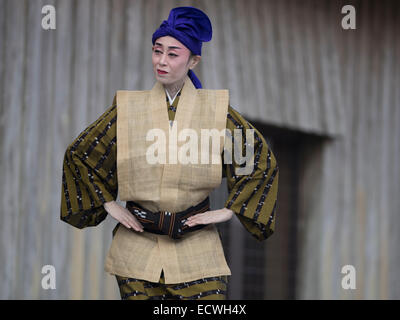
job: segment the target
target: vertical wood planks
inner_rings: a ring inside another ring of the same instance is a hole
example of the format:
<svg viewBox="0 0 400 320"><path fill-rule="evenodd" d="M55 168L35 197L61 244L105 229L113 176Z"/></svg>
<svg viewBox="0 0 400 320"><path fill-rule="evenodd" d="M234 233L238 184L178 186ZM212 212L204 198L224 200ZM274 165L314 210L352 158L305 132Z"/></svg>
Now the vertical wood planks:
<svg viewBox="0 0 400 320"><path fill-rule="evenodd" d="M400 260L397 245L400 239L398 219L400 167L400 96L398 88L400 81L400 44L397 38L400 31L399 7L391 1L350 1L357 9L357 30L342 30L340 9L347 1L286 0L182 1L85 0L61 1L0 1L0 168L3 176L0 191L3 211L0 217L1 249L0 298L39 298L110 299L119 298L116 280L103 271L104 258L109 246L115 221L109 218L96 229L77 230L59 221L62 159L67 145L110 105L117 89L139 90L150 89L154 82L151 65L151 35L175 5L193 5L202 9L212 18L214 34L212 41L203 45L203 59L196 71L206 88L231 89L231 104L248 119L333 137L305 157L302 185L305 193L302 202L301 240L298 298L395 298L400 296L397 266ZM342 291L340 268L346 264L353 264L357 271L357 291ZM41 29L41 8L47 4L55 5L57 15L57 30ZM57 290L43 290L41 268L46 264L55 265L57 273Z"/></svg>

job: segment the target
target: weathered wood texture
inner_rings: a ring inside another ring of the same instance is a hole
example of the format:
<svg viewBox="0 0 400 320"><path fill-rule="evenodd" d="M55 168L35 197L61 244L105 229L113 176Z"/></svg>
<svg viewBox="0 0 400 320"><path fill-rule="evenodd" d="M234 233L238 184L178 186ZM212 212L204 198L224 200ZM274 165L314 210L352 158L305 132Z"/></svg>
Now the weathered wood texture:
<svg viewBox="0 0 400 320"><path fill-rule="evenodd" d="M398 212L400 205L400 90L400 42L400 13L396 1L238 0L205 1L120 0L110 1L0 0L0 171L2 175L0 229L1 242L0 257L0 299L21 298L109 299L120 298L115 280L103 271L104 257L111 241L111 229L115 223L110 217L95 229L76 230L59 220L62 160L66 146L111 104L115 91L121 89L137 90L150 88L154 81L151 68L151 35L173 6L191 4L205 10L212 20L214 32L213 40L203 45L203 59L197 72L206 88L227 88L231 90L231 104L249 119L331 137L329 141L305 158L301 172L301 220L299 224L299 281L296 293L298 298L400 298L400 277L397 270L400 262L400 219ZM341 29L341 6L352 3L357 9L357 30ZM341 267L347 264L355 265L357 272L357 289L345 291L341 287ZM48 3L57 9L57 30L41 29L41 8ZM41 268L47 264L55 265L57 273L57 290L43 290Z"/></svg>
<svg viewBox="0 0 400 320"><path fill-rule="evenodd" d="M400 73L398 61L400 56L398 36L400 11L397 3L386 1L362 1L354 3L357 10L357 30L347 31L336 28L334 35L335 51L339 53L340 79L344 117L345 133L342 137L324 145L318 153L321 158L309 160L319 162L318 167L307 166L306 177L303 181L304 190L312 185L314 193L302 198L307 219L304 223L303 235L303 246L300 295L305 298L400 298L399 279L396 271L399 259L397 247L399 242L398 219L400 174L399 169L399 136L400 106L398 85ZM347 263L355 266L357 273L357 290L343 290L341 286L341 268ZM335 7L319 4L317 7L324 25L332 26L329 12L336 11Z"/></svg>

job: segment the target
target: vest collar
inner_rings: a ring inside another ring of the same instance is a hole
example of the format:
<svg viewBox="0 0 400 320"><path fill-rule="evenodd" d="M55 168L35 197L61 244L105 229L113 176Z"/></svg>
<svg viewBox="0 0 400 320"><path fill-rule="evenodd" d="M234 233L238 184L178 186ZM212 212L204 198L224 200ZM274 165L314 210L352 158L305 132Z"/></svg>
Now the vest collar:
<svg viewBox="0 0 400 320"><path fill-rule="evenodd" d="M176 126L176 122L181 129L185 124L189 124L191 119L196 98L197 90L188 76L186 76L183 87L181 90L181 94L179 98L179 108L177 108L174 120L172 126ZM153 112L159 112L159 107L163 105L165 106L161 115L162 119L162 128L159 129L165 130L164 132L168 133L170 129L169 122L168 110L165 95L165 90L163 84L157 80L150 93L150 106Z"/></svg>

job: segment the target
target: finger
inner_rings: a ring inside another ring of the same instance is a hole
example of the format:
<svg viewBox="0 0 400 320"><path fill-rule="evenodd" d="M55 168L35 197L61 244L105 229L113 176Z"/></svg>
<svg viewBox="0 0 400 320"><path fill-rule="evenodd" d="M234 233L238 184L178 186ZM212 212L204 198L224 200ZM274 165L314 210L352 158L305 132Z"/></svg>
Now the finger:
<svg viewBox="0 0 400 320"><path fill-rule="evenodd" d="M126 213L125 217L126 221L130 226L132 228L137 231L143 231L143 227L142 226L134 216L129 212L130 213Z"/></svg>
<svg viewBox="0 0 400 320"><path fill-rule="evenodd" d="M126 228L130 229L131 227L127 221L121 219L121 221L120 221Z"/></svg>
<svg viewBox="0 0 400 320"><path fill-rule="evenodd" d="M132 218L134 225L135 223L135 226L141 230L143 230L143 226L140 222L139 220L134 217L133 216L133 220Z"/></svg>
<svg viewBox="0 0 400 320"><path fill-rule="evenodd" d="M138 231L142 232L143 230L143 226L136 220L132 220L131 225L136 231Z"/></svg>
<svg viewBox="0 0 400 320"><path fill-rule="evenodd" d="M191 222L194 221L198 221L198 219L202 217L200 216L202 215L198 214L194 216L189 216L191 217L187 218L187 221Z"/></svg>
<svg viewBox="0 0 400 320"><path fill-rule="evenodd" d="M132 228L136 231L141 231L141 230L138 225L134 222L132 222L130 221L129 223Z"/></svg>
<svg viewBox="0 0 400 320"><path fill-rule="evenodd" d="M190 227L197 226L195 225L201 224L201 220L199 219L192 219L191 221L187 221L184 223Z"/></svg>
<svg viewBox="0 0 400 320"><path fill-rule="evenodd" d="M125 226L126 224L127 228L131 229L131 228L135 230L136 231L144 231L140 227L135 221L135 220L128 216L125 216L123 221Z"/></svg>
<svg viewBox="0 0 400 320"><path fill-rule="evenodd" d="M185 226L192 227L196 225L197 224L192 222L188 222L184 224L187 225Z"/></svg>
<svg viewBox="0 0 400 320"><path fill-rule="evenodd" d="M133 227L137 227L136 219L135 219L131 216L127 216L127 220L129 224Z"/></svg>
<svg viewBox="0 0 400 320"><path fill-rule="evenodd" d="M135 228L136 231L143 232L143 227L140 226L136 224L134 228Z"/></svg>
<svg viewBox="0 0 400 320"><path fill-rule="evenodd" d="M137 225L136 224L129 221L127 221L126 224L129 229L134 229L136 231L143 231L143 229L142 229Z"/></svg>

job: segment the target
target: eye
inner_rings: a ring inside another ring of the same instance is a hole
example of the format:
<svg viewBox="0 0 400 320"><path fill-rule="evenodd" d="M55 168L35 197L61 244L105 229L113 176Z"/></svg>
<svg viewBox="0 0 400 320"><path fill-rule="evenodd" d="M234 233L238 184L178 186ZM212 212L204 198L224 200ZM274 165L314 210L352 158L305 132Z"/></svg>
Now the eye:
<svg viewBox="0 0 400 320"><path fill-rule="evenodd" d="M173 54L175 53L170 53L169 56L173 57L177 57L179 55Z"/></svg>
<svg viewBox="0 0 400 320"><path fill-rule="evenodd" d="M159 54L163 53L158 49L154 49L154 53Z"/></svg>

